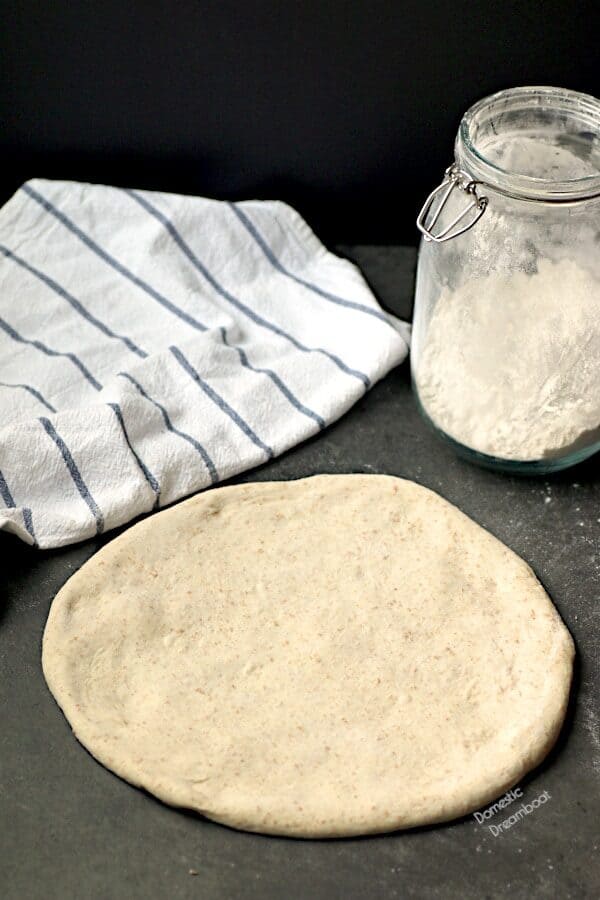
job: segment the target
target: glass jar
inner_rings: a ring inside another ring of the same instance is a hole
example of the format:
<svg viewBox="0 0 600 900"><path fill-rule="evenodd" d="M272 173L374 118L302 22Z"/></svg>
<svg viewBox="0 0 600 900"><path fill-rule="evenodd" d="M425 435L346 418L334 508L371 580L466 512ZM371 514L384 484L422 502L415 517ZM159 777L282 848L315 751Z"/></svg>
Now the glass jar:
<svg viewBox="0 0 600 900"><path fill-rule="evenodd" d="M455 144L455 161L424 205L417 223L423 234L418 262L411 355L413 384L423 416L463 455L484 465L513 471L545 473L575 464L600 449L600 101L587 95L550 87L524 87L503 91L477 102L462 118Z"/></svg>

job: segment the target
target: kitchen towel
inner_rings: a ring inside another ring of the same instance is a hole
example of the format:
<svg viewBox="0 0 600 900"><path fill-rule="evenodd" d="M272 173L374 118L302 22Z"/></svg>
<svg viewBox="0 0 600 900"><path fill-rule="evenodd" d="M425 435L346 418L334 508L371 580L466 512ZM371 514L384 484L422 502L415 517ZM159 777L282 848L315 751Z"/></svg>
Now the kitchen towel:
<svg viewBox="0 0 600 900"><path fill-rule="evenodd" d="M71 182L34 179L24 184L0 211L0 526L35 546L50 548L86 539L269 460L332 423L408 353L409 327L382 311L355 265L328 252L294 210L280 202L255 201L231 203L194 197Z"/></svg>

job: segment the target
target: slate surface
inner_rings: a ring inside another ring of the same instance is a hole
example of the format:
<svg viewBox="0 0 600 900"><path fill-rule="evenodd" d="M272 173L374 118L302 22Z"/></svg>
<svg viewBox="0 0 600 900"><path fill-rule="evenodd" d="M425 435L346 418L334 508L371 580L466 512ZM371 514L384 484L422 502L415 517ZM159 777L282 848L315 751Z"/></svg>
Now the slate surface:
<svg viewBox="0 0 600 900"><path fill-rule="evenodd" d="M372 838L317 842L272 838L240 833L166 806L120 780L96 763L77 743L44 684L40 665L40 642L51 599L63 583L104 541L96 540L55 552L34 552L4 533L0 536L0 895L6 900L202 898L208 900L291 898L358 898L514 898L597 898L600 894L600 667L598 610L600 599L600 470L598 458L562 474L541 480L511 478L478 469L459 459L429 431L416 412L406 363L374 388L349 414L322 434L243 479L293 478L320 472L383 472L409 477L441 493L524 557L541 577L576 640L578 655L576 683L568 722L555 752L522 786L526 802L548 790L551 800L498 838L470 817L449 825ZM401 315L409 315L415 254L411 248L340 248L359 262L384 304Z"/></svg>

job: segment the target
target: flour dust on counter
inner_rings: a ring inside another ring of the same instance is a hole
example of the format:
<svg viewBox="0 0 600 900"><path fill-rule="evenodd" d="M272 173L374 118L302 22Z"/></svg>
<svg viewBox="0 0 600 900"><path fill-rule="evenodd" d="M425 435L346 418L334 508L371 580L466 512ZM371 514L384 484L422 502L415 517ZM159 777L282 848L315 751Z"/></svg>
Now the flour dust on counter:
<svg viewBox="0 0 600 900"><path fill-rule="evenodd" d="M556 740L564 718L572 679L573 642L553 605L527 563L440 496L408 480L382 475L324 475L292 481L252 483L215 489L141 521L103 548L68 581L53 601L43 640L43 668L47 683L81 743L106 767L167 803L190 808L218 822L249 831L313 838L366 834L445 822L483 807L516 784L544 758Z"/></svg>

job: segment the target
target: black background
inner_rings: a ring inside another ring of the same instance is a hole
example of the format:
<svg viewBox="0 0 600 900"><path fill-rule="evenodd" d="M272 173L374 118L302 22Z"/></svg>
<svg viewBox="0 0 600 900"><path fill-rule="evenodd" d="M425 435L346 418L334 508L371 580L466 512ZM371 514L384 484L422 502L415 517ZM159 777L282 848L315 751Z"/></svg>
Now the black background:
<svg viewBox="0 0 600 900"><path fill-rule="evenodd" d="M553 84L600 95L600 3L547 0L484 3L376 2L349 3L315 0L300 2L199 2L191 0L73 2L20 0L3 6L0 30L1 200L5 200L28 177L68 178L229 198L278 197L294 204L323 238L330 241L398 243L415 241L414 219L420 202L450 161L454 134L461 115L471 102L492 91L520 84Z"/></svg>

